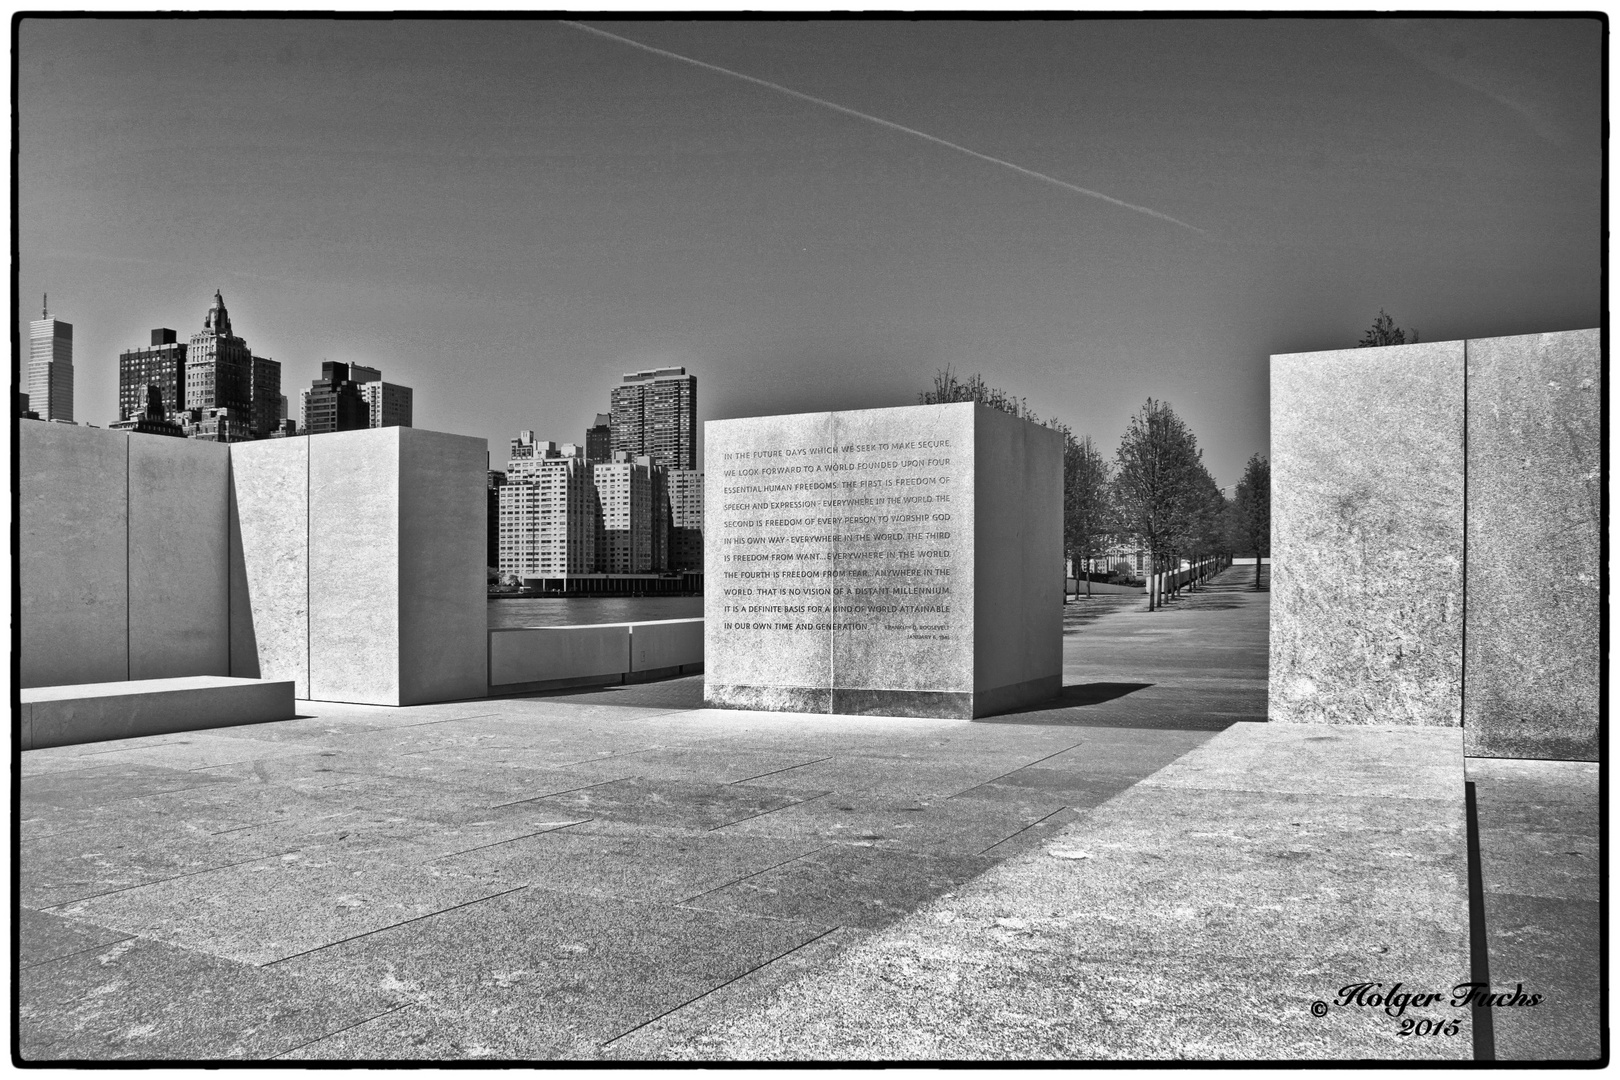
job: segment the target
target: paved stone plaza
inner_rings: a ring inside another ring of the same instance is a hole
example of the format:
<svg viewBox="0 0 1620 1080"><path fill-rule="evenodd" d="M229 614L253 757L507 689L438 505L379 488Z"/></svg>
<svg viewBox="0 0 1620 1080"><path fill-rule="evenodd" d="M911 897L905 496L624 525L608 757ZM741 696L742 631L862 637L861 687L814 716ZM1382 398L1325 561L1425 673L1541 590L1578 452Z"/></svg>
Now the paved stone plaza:
<svg viewBox="0 0 1620 1080"><path fill-rule="evenodd" d="M1316 1020L1309 1003L1362 978L1447 988L1468 970L1459 732L1265 726L1267 595L1244 591L1253 568L1233 567L1211 588L1150 615L1136 597L1105 597L1067 607L1063 696L1047 706L977 721L752 713L700 709L701 676L616 689L403 708L301 702L297 721L31 751L22 756L20 1046L25 1059L433 1059L1470 1057L1469 1026L1449 1038L1404 1039L1376 1009L1341 1009Z"/></svg>

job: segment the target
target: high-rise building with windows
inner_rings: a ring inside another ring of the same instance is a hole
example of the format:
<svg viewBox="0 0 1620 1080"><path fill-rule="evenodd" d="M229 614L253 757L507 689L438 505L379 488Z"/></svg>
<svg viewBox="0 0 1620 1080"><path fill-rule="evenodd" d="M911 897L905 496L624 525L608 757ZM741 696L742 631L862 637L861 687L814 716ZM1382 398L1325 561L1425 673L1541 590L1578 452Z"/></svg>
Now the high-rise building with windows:
<svg viewBox="0 0 1620 1080"><path fill-rule="evenodd" d="M281 396L281 364L268 358L252 356L250 363L250 423L254 439L269 438L279 427L285 399Z"/></svg>
<svg viewBox="0 0 1620 1080"><path fill-rule="evenodd" d="M495 493L499 503L498 572L523 577L558 577L592 573L597 569L598 509L592 469L581 448L574 444L536 443L531 432L525 432L512 442L524 454L509 459L505 484Z"/></svg>
<svg viewBox="0 0 1620 1080"><path fill-rule="evenodd" d="M362 397L358 386L351 380L349 365L340 362L322 361L322 378L315 381L303 394L302 418L299 429L310 435L330 432L363 429L369 427L369 407Z"/></svg>
<svg viewBox="0 0 1620 1080"><path fill-rule="evenodd" d="M661 568L655 564L654 519L655 492L653 472L657 467L649 456L618 452L612 462L592 466L600 514L600 526L597 536L597 567L599 572L614 574L633 574L648 573Z"/></svg>
<svg viewBox="0 0 1620 1080"><path fill-rule="evenodd" d="M667 481L670 512L668 554L667 568L671 570L701 572L703 567L704 472L696 470L669 470Z"/></svg>
<svg viewBox="0 0 1620 1080"><path fill-rule="evenodd" d="M379 379L360 382L360 395L367 406L370 426L374 428L393 426L412 427L413 392L410 387L384 382Z"/></svg>
<svg viewBox="0 0 1620 1080"><path fill-rule="evenodd" d="M37 414L40 420L74 422L73 325L49 316L48 297L42 308L42 318L30 322L30 350L26 385L31 411Z"/></svg>
<svg viewBox="0 0 1620 1080"><path fill-rule="evenodd" d="M164 417L171 417L185 410L187 343L179 342L175 330L168 328L153 328L150 333L150 346L126 350L119 356L119 414L121 420L150 416L150 401L149 388L156 386Z"/></svg>
<svg viewBox="0 0 1620 1080"><path fill-rule="evenodd" d="M253 412L253 357L245 341L233 334L229 315L220 292L216 290L214 301L206 314L203 329L191 337L186 354L186 389L184 407L189 410L229 410L237 426L251 432Z"/></svg>
<svg viewBox="0 0 1620 1080"><path fill-rule="evenodd" d="M596 414L594 425L586 431L585 445L587 462L594 464L612 461L611 428L611 414Z"/></svg>
<svg viewBox="0 0 1620 1080"><path fill-rule="evenodd" d="M698 467L697 450L696 375L687 375L684 367L672 367L625 374L621 385L613 388L610 395L610 448L615 457L620 453L650 457L654 464L670 469L694 469Z"/></svg>

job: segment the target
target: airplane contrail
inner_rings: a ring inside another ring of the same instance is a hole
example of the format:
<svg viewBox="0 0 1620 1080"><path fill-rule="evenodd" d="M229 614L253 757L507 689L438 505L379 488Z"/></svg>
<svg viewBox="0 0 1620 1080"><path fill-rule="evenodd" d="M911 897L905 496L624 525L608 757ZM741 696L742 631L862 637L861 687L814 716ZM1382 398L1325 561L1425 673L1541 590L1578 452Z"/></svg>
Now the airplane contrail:
<svg viewBox="0 0 1620 1080"><path fill-rule="evenodd" d="M1206 231L1164 213L1073 184L996 157L990 156L938 137L749 75L658 48L575 21L558 20L563 25L660 56L741 80L949 148L977 159L999 165L1031 178L1045 182L1075 193L1094 198L1171 223L1205 236Z"/></svg>

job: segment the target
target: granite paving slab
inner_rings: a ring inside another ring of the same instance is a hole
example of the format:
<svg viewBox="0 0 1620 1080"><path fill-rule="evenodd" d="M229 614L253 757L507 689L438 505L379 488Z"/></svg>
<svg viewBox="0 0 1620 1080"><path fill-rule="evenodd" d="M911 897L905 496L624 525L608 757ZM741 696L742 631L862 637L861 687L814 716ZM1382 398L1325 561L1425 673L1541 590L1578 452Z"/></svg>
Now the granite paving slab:
<svg viewBox="0 0 1620 1080"><path fill-rule="evenodd" d="M1601 897L1600 840L1592 835L1521 830L1516 830L1511 843L1503 843L1500 833L1482 835L1480 856L1483 880L1487 893L1504 892L1520 895L1597 902Z"/></svg>
<svg viewBox="0 0 1620 1080"><path fill-rule="evenodd" d="M935 855L974 855L1001 843L1028 826L1062 809L1061 800L1033 798L1015 805L933 796L912 796L863 792L828 794L726 826L715 835L814 838L822 842Z"/></svg>
<svg viewBox="0 0 1620 1080"><path fill-rule="evenodd" d="M193 731L155 744L131 746L97 756L94 760L107 765L122 764L141 764L177 770L194 770L251 761L258 758L313 752L319 748L316 744L298 741L267 742L260 739L237 737L234 733L239 728L231 728L232 735L214 734L203 731ZM246 729L258 725L241 725Z"/></svg>
<svg viewBox="0 0 1620 1080"><path fill-rule="evenodd" d="M1602 914L1600 905L1592 901L1492 892L1485 897L1486 920L1490 931L1490 973L1494 992L1538 995L1541 1001L1533 1007L1500 1008L1492 1011L1497 1061L1592 1061L1602 1053Z"/></svg>
<svg viewBox="0 0 1620 1080"><path fill-rule="evenodd" d="M754 785L705 783L650 779L631 776L533 800L557 812L615 821L712 829L790 805L814 793Z"/></svg>
<svg viewBox="0 0 1620 1080"><path fill-rule="evenodd" d="M121 931L111 930L83 920L70 919L23 906L17 910L17 925L18 941L17 968L25 968L91 949L103 947L132 936Z"/></svg>
<svg viewBox="0 0 1620 1080"><path fill-rule="evenodd" d="M811 853L777 868L686 901L685 905L707 911L728 912L784 919L799 919L827 926L855 926L872 929L888 925L923 904L959 886L993 866L996 861L977 855L933 856L840 844Z"/></svg>
<svg viewBox="0 0 1620 1080"><path fill-rule="evenodd" d="M30 777L22 792L21 809L25 815L39 812L44 808L71 808L102 806L127 799L228 781L205 774L139 763L99 765Z"/></svg>
<svg viewBox="0 0 1620 1080"><path fill-rule="evenodd" d="M783 987L824 970L845 949L869 936L873 931L852 927L838 927L777 958L774 962L755 969L678 1008L601 1045L600 1057L622 1062L642 1062L660 1059L668 1046L682 1044L727 1017L755 1006Z"/></svg>
<svg viewBox="0 0 1620 1080"><path fill-rule="evenodd" d="M825 846L819 838L780 839L732 836L711 832L681 836L605 835L560 828L443 857L436 864L510 883L532 885L576 895L589 894L636 900L678 902L778 867Z"/></svg>
<svg viewBox="0 0 1620 1080"><path fill-rule="evenodd" d="M227 835L222 836L181 824L167 826L148 819L113 818L98 826L26 841L17 848L21 903L34 908L49 908L106 894L115 894L145 885L175 879L185 880L202 873L254 861L279 852L266 851L264 845Z"/></svg>
<svg viewBox="0 0 1620 1080"><path fill-rule="evenodd" d="M159 942L131 938L23 969L20 975L17 1018L18 1048L23 1062L53 1062L143 1059L242 1061L267 1058L364 1022L394 1007L383 993L348 984L323 984Z"/></svg>
<svg viewBox="0 0 1620 1080"><path fill-rule="evenodd" d="M1339 794L1347 796L1383 796L1436 798L1453 803L1461 780L1461 737L1458 729L1441 729L1313 724L1245 725L1265 731L1264 736L1223 743L1220 755L1192 755L1169 764L1143 783L1167 787L1195 787Z"/></svg>
<svg viewBox="0 0 1620 1080"><path fill-rule="evenodd" d="M1466 1016L1453 1035L1403 1039L1395 1019L1373 1009L1333 1007L1317 1018L1311 1002L1336 1000L1339 988L1357 981L1389 982L1438 993L1467 978L1468 935L1461 769L1455 734L1408 747L1408 786L1369 796L1266 790L1295 783L1292 733L1241 724L1189 754L1193 775L1225 776L1234 762L1248 762L1248 789L1144 783L1081 815L1039 848L1016 855L840 953L828 966L697 1032L687 1031L656 1050L664 1058L729 1060L1195 1058L1468 1060L1473 1055ZM1367 772L1356 756L1381 754L1380 746L1344 740L1342 766ZM1445 800L1431 773L1449 757L1456 793ZM1252 744L1278 748L1274 761Z"/></svg>
<svg viewBox="0 0 1620 1080"><path fill-rule="evenodd" d="M1003 774L1009 767L1015 769L1024 759L997 761L977 760L944 762L849 754L826 757L819 761L766 777L758 783L785 790L803 789L828 790L844 793L880 792L921 796L947 796L970 789Z"/></svg>
<svg viewBox="0 0 1620 1080"><path fill-rule="evenodd" d="M262 965L508 891L514 886L488 877L424 861L395 859L382 855L316 848L74 902L57 912L240 962Z"/></svg>
<svg viewBox="0 0 1620 1080"><path fill-rule="evenodd" d="M596 1057L600 1046L825 934L829 928L796 921L753 918L601 896L577 896L541 889L524 890L312 953L277 966L288 973L338 985L387 986L395 1002L414 1002L414 1007L302 1048L288 1058L436 1059L441 1058L547 1059Z"/></svg>

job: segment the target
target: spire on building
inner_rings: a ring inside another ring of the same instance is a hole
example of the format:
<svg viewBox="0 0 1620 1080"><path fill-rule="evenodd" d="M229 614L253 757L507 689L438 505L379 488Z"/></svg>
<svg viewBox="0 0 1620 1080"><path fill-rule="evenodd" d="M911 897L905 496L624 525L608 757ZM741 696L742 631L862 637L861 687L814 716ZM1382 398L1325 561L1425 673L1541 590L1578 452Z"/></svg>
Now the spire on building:
<svg viewBox="0 0 1620 1080"><path fill-rule="evenodd" d="M48 293L44 293L42 296L42 318L49 318L48 305Z"/></svg>

